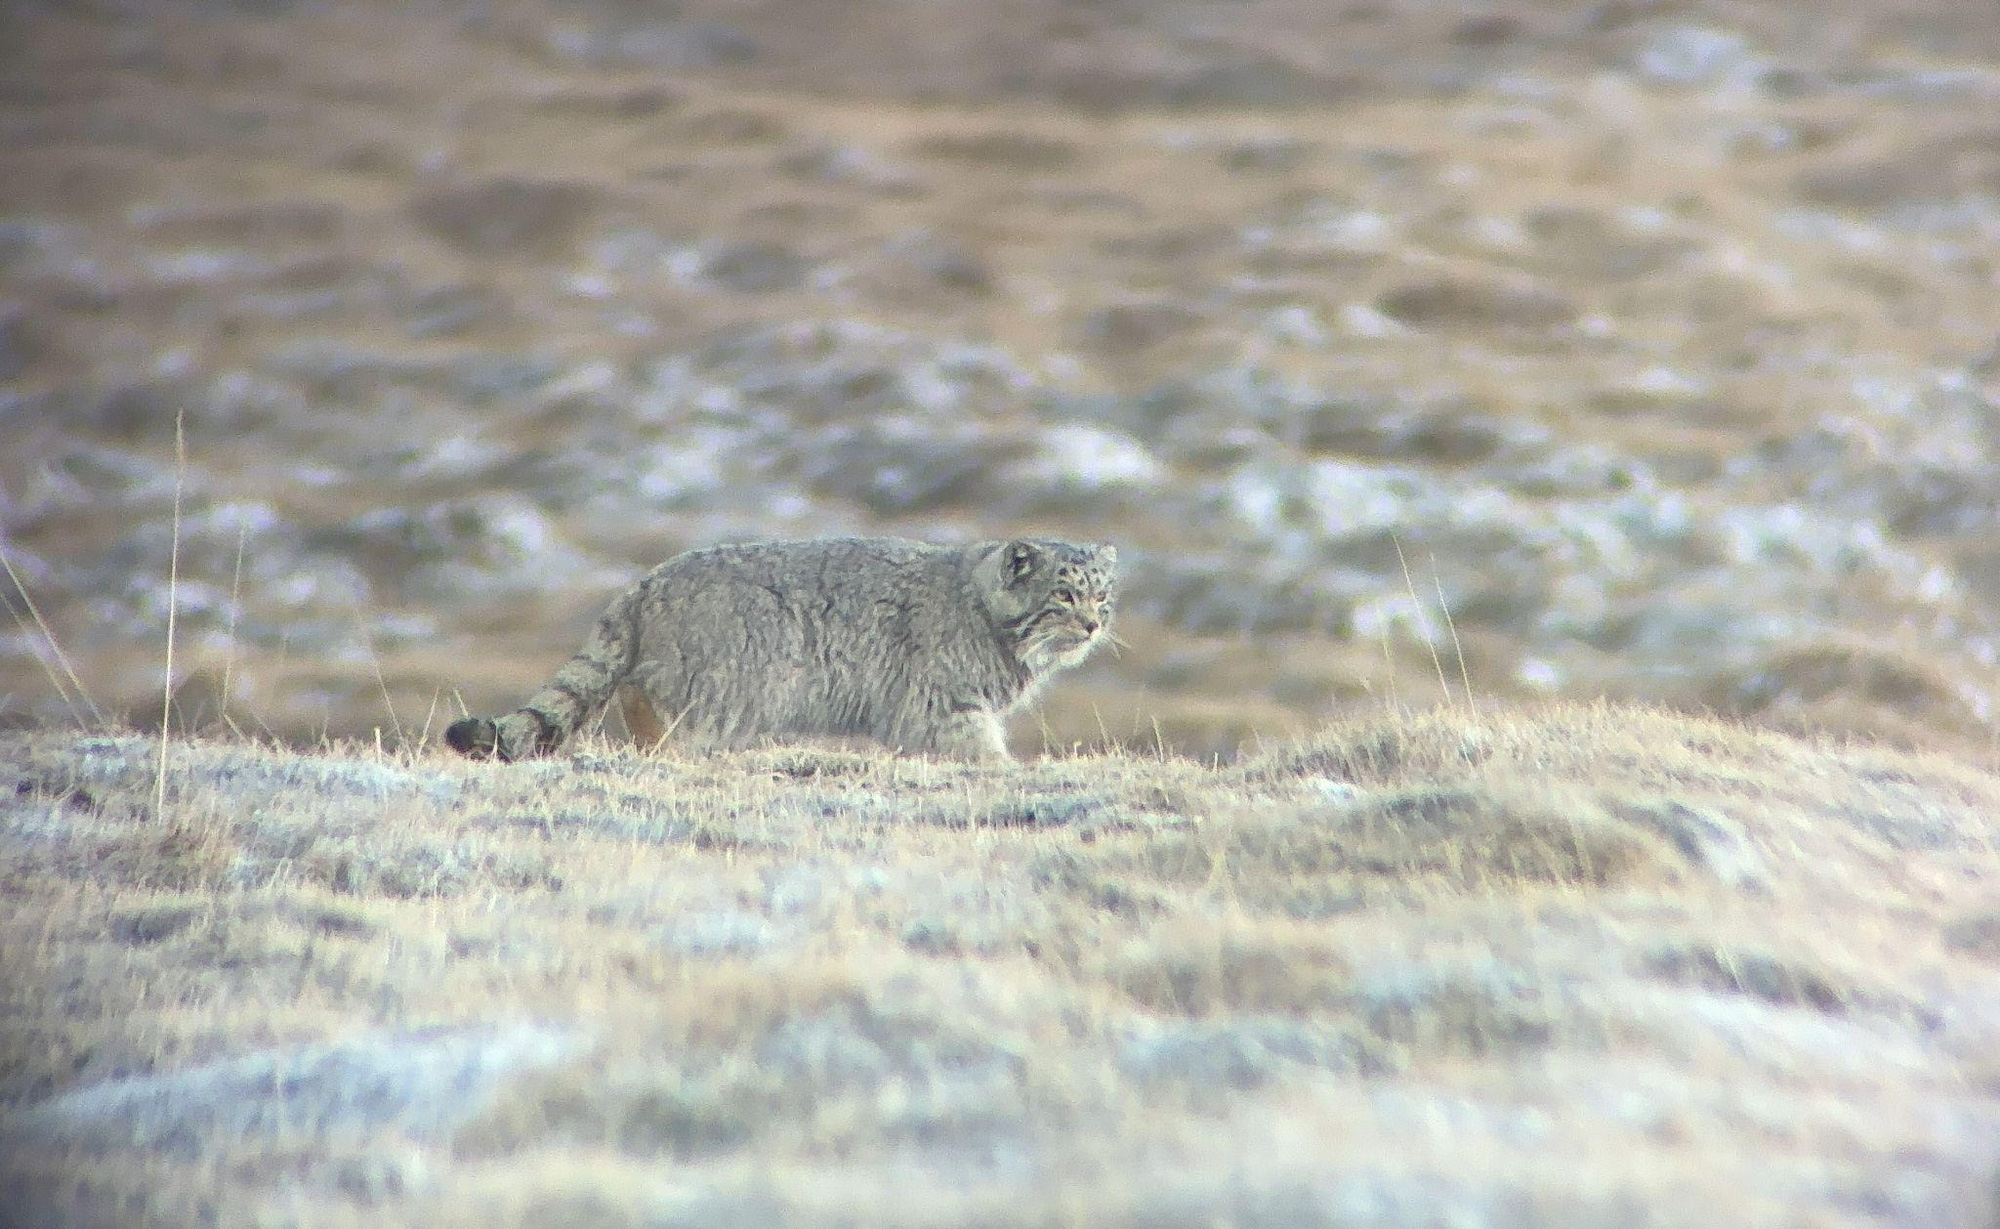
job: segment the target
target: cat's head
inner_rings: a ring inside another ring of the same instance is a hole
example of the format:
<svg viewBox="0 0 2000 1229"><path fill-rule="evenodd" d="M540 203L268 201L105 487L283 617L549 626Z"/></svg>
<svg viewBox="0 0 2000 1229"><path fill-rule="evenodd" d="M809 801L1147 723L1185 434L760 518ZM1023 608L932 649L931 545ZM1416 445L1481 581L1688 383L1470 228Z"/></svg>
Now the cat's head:
<svg viewBox="0 0 2000 1229"><path fill-rule="evenodd" d="M1019 539L989 544L976 569L984 597L1000 631L1011 640L1020 659L1037 673L1077 665L1107 633L1115 604L1116 550L1110 545L1076 544L1050 539Z"/></svg>

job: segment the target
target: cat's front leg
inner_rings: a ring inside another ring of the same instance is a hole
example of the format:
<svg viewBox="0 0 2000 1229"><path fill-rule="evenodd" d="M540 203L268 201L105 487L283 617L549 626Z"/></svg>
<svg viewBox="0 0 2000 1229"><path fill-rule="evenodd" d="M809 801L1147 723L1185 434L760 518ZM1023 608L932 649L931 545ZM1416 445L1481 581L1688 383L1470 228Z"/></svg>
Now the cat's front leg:
<svg viewBox="0 0 2000 1229"><path fill-rule="evenodd" d="M1000 719L990 711L973 709L956 712L946 717L931 733L925 744L910 749L944 758L990 762L1010 762L1013 757L1007 749L1005 731Z"/></svg>

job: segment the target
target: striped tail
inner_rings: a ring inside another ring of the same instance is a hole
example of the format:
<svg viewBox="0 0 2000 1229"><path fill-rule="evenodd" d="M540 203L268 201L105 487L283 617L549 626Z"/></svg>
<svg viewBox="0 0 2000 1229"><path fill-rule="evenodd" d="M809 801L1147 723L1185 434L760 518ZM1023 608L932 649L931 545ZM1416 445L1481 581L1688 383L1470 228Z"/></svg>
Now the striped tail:
<svg viewBox="0 0 2000 1229"><path fill-rule="evenodd" d="M445 742L453 749L473 759L497 758L506 762L553 752L606 705L617 686L635 666L639 649L638 616L642 591L638 587L617 598L601 617L585 645L520 708L497 719L472 716L451 724L444 733Z"/></svg>

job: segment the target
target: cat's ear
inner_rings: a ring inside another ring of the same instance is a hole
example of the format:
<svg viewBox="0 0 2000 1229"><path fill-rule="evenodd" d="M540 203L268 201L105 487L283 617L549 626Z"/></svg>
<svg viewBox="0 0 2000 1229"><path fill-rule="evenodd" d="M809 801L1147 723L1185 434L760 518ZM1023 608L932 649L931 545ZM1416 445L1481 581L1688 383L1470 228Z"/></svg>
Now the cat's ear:
<svg viewBox="0 0 2000 1229"><path fill-rule="evenodd" d="M1097 562L1107 568L1115 568L1117 561L1117 551L1115 546L1110 544L1097 544L1094 548L1094 554Z"/></svg>
<svg viewBox="0 0 2000 1229"><path fill-rule="evenodd" d="M1010 583L1018 581L1035 571L1042 561L1042 551L1032 543L1022 540L1016 540L1007 543L1003 548L1003 562L1005 574Z"/></svg>

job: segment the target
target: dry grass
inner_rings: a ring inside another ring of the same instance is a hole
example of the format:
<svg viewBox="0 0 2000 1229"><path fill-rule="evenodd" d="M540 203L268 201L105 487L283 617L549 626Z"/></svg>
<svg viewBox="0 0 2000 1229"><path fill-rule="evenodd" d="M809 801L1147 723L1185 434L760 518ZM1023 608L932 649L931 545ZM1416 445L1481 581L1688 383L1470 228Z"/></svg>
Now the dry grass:
<svg viewBox="0 0 2000 1229"><path fill-rule="evenodd" d="M13 734L0 755L0 1024L6 1167L20 1223L557 1224L1984 1224L2000 1149L2000 974L1994 917L2000 778L1950 760L1829 744L1638 709L1567 708L1358 721L1218 769L1171 757L1104 755L981 769L809 747L710 760L646 759L604 743L560 761L505 767L335 745L314 756L237 742L175 742L156 809L157 743L143 738Z"/></svg>

